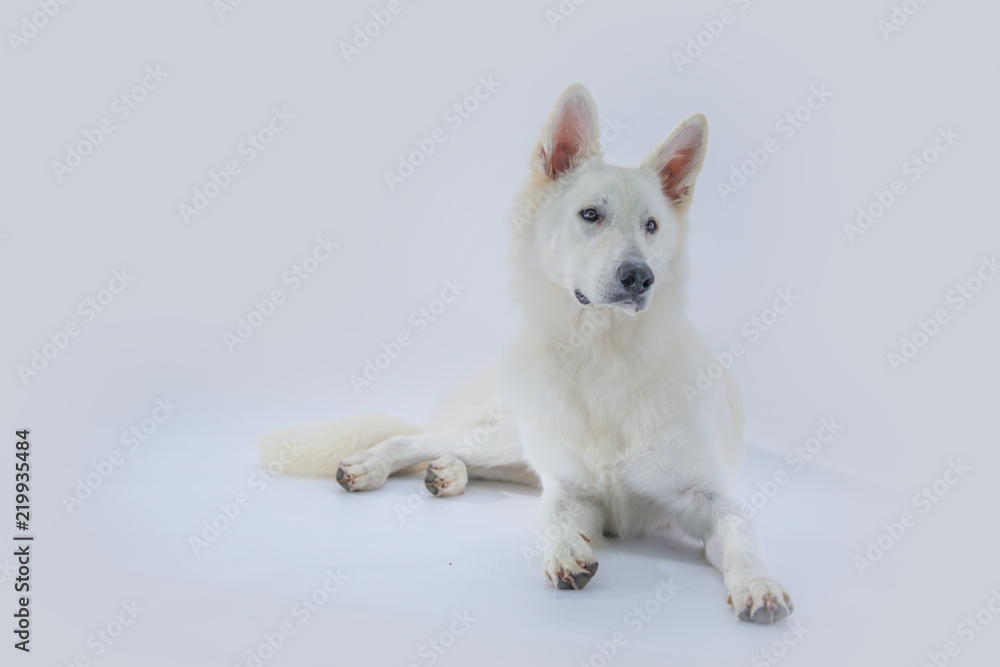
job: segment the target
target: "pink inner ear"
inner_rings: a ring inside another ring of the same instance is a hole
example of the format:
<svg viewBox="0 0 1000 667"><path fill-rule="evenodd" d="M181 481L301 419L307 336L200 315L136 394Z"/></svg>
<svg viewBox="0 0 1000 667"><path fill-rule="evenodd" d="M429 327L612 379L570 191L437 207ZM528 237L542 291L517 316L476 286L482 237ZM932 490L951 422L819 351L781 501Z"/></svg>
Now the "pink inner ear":
<svg viewBox="0 0 1000 667"><path fill-rule="evenodd" d="M552 153L548 163L549 176L555 178L568 171L572 168L574 159L578 150L573 144L563 141L557 140L557 143L553 146Z"/></svg>
<svg viewBox="0 0 1000 667"><path fill-rule="evenodd" d="M575 100L567 104L563 112L553 135L550 155L543 154L543 159L546 159L546 171L551 178L556 178L575 167L578 159L586 149L589 143L588 130L592 123L588 106L585 101Z"/></svg>
<svg viewBox="0 0 1000 667"><path fill-rule="evenodd" d="M700 129L696 126L690 126L686 128L665 147L661 156L661 165L659 172L662 189L666 197L673 202L678 202L686 196L690 189L689 178L699 151L702 135Z"/></svg>

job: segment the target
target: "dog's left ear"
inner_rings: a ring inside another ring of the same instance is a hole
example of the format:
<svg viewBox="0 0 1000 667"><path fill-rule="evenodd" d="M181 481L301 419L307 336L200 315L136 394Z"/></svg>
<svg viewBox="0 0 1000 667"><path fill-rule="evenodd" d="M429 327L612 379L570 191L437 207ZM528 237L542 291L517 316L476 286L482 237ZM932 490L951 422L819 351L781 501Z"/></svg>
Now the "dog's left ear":
<svg viewBox="0 0 1000 667"><path fill-rule="evenodd" d="M672 205L677 208L687 207L691 200L695 181L701 169L706 151L708 133L707 120L703 114L695 114L681 123L662 144L651 153L642 164L655 172L660 180L662 191Z"/></svg>

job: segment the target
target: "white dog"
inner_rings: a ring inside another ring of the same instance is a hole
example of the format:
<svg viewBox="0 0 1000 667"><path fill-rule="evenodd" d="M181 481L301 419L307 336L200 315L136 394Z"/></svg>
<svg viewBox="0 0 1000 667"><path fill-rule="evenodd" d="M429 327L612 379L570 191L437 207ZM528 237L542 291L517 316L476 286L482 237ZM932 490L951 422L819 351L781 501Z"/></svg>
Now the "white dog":
<svg viewBox="0 0 1000 667"><path fill-rule="evenodd" d="M706 150L707 121L700 113L686 120L635 169L603 163L596 106L586 88L576 84L563 92L532 156L530 181L517 202L511 232L514 287L523 312L523 326L498 369L480 374L450 400L427 428L378 414L324 427L298 429L267 436L260 445L265 463L279 461L287 473L333 475L348 492L380 488L390 474L430 460L424 483L437 497L462 493L470 477L542 485L541 529L550 539L543 558L543 573L557 588L582 589L598 570L592 546L604 535L637 536L669 522L704 542L707 558L721 573L740 620L772 624L792 612L791 596L768 573L753 527L740 516L729 487L741 465L742 407L738 386L728 375L704 392L693 390L698 371L713 364L712 353L685 317L687 214ZM283 456L294 441L297 457Z"/></svg>

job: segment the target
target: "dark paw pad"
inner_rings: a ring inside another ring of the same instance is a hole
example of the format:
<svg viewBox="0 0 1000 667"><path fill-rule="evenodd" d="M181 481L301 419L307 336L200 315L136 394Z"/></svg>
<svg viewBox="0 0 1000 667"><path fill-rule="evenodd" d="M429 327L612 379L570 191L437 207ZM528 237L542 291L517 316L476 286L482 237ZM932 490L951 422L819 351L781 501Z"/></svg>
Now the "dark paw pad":
<svg viewBox="0 0 1000 667"><path fill-rule="evenodd" d="M752 620L750 610L752 604L752 600L748 598L746 607L739 612L738 617L741 621L749 622Z"/></svg>
<svg viewBox="0 0 1000 667"><path fill-rule="evenodd" d="M587 566L587 570L573 575L568 575L557 582L557 589L570 590L582 590L589 582L597 568L597 564L595 563Z"/></svg>
<svg viewBox="0 0 1000 667"><path fill-rule="evenodd" d="M790 611L786 605L779 603L775 595L771 594L766 594L763 599L764 603L753 613L752 618L753 622L764 624L772 624L781 620L789 615Z"/></svg>
<svg viewBox="0 0 1000 667"><path fill-rule="evenodd" d="M433 469L434 468L428 468L425 477L425 486L432 495L438 495L439 489L434 483L438 478Z"/></svg>

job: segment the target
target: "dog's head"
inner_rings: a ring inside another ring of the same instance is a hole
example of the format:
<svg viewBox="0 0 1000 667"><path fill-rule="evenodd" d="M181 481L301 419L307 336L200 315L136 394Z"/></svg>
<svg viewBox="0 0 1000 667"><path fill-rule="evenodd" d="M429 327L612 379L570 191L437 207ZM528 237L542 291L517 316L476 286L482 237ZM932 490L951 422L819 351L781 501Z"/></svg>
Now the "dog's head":
<svg viewBox="0 0 1000 667"><path fill-rule="evenodd" d="M535 203L531 245L539 272L550 281L565 290L566 297L583 308L610 307L634 314L647 310L662 278L670 276L675 255L683 251L684 227L696 177L702 167L707 141L707 120L699 113L682 122L636 169L604 164L596 105L587 89L577 83L563 92L546 126L532 160L532 184L526 196L541 199Z"/></svg>

